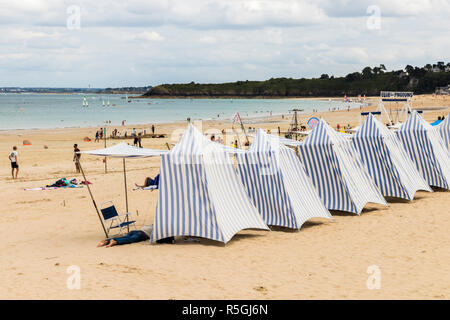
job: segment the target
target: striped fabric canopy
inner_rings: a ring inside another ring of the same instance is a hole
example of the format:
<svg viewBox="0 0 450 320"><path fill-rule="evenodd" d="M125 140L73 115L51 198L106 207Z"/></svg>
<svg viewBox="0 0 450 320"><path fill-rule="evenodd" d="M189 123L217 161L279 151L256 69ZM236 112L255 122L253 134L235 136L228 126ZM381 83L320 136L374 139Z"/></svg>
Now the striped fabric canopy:
<svg viewBox="0 0 450 320"><path fill-rule="evenodd" d="M248 152L237 155L238 171L250 197L260 213L264 221L269 225L281 226L296 229L300 229L304 222L314 217L332 218L320 199L305 172L298 158L293 150L281 144L277 136L270 136L260 129Z"/></svg>
<svg viewBox="0 0 450 320"><path fill-rule="evenodd" d="M387 205L386 202L375 183L368 173L366 168L362 162L357 151L348 138L332 129L324 120L320 120L319 124L314 128L312 132L299 147L299 155L307 173L311 179L326 207L330 210L337 210L351 212L360 214L366 203L371 202Z"/></svg>
<svg viewBox="0 0 450 320"><path fill-rule="evenodd" d="M428 184L434 186L446 189L450 189L450 154L441 137L434 127L427 123L415 110L411 115L396 133L400 140L405 150L414 163L417 169Z"/></svg>
<svg viewBox="0 0 450 320"><path fill-rule="evenodd" d="M439 132L439 133L441 136L448 151L450 151L450 113L439 125L434 128Z"/></svg>
<svg viewBox="0 0 450 320"><path fill-rule="evenodd" d="M384 196L403 198L408 200L412 200L416 191L421 190L432 191L415 167L413 163L409 158L395 134L391 131L371 114L369 115L361 127L356 133L352 140L362 160L366 166L371 177L372 177Z"/></svg>
<svg viewBox="0 0 450 320"><path fill-rule="evenodd" d="M237 175L230 158L223 148L205 138L191 123L179 142L169 153L162 156L161 162L159 194L151 242L172 236L193 236L207 238L227 243L237 232L243 229L258 229L269 230L249 198Z"/></svg>

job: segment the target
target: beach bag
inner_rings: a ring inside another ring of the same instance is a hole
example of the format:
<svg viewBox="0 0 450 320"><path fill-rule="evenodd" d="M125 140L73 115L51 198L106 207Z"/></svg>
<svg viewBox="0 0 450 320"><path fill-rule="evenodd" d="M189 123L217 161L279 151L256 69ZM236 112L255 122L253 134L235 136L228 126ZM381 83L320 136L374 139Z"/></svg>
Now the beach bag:
<svg viewBox="0 0 450 320"><path fill-rule="evenodd" d="M175 242L175 238L173 237L166 237L168 238L161 239L156 241L156 243L161 244L174 244Z"/></svg>

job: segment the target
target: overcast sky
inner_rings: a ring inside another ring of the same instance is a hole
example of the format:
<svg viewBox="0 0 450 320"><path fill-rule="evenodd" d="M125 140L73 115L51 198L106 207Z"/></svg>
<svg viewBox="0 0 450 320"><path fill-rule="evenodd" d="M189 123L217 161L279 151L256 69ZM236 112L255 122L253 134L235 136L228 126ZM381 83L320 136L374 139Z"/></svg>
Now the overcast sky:
<svg viewBox="0 0 450 320"><path fill-rule="evenodd" d="M366 65L377 66L383 62L389 70L402 68L408 64L420 66L438 61L450 62L450 0L310 0L109 0L83 1L71 0L0 0L0 86L103 87L141 86L194 81L199 83L244 80L263 80L275 77L317 77L324 73L337 76L360 70Z"/></svg>

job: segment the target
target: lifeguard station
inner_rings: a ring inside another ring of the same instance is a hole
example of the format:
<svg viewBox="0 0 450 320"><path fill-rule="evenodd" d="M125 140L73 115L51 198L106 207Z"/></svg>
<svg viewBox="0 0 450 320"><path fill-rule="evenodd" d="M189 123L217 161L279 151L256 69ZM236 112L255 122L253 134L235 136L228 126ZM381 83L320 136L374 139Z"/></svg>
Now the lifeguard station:
<svg viewBox="0 0 450 320"><path fill-rule="evenodd" d="M368 116L369 114L373 114L380 122L385 123L383 120L392 127L396 127L402 122L406 121L407 117L412 112L411 103L412 105L413 92L406 92L384 91L380 91L380 100L377 107L376 111L366 112L361 112L359 122L360 127L364 116ZM389 113L387 110L385 104L388 104L389 108ZM415 110L419 113L421 113L424 111L419 110ZM400 109L399 105L400 103L404 103L403 104Z"/></svg>
<svg viewBox="0 0 450 320"><path fill-rule="evenodd" d="M383 111L388 117L389 123L400 123L406 121L408 115L412 113L411 105L412 105L413 92L405 92L385 91L381 91L380 97L381 97L379 104L378 109ZM389 103L389 114L386 110L384 104ZM399 109L399 104L403 102L403 105ZM417 113L423 113L420 109ZM392 108L395 102L395 109Z"/></svg>

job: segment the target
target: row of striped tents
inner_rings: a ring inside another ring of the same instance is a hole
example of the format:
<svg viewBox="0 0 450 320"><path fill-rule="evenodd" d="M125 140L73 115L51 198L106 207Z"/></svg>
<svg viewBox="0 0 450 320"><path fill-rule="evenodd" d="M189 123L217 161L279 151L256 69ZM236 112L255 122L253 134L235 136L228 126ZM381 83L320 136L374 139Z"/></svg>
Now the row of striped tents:
<svg viewBox="0 0 450 320"><path fill-rule="evenodd" d="M424 179L430 186L434 186L446 189L450 189L450 154L438 132L415 111L414 111L396 133L401 141L404 148L407 153Z"/></svg>
<svg viewBox="0 0 450 320"><path fill-rule="evenodd" d="M441 136L448 151L450 151L450 113L439 125L435 127Z"/></svg>
<svg viewBox="0 0 450 320"><path fill-rule="evenodd" d="M403 198L409 200L413 200L416 191L421 190L432 191L415 167L413 163L409 158L395 134L391 131L371 114L369 115L352 139L353 144L358 151L363 162L366 166L370 175L385 197L392 197Z"/></svg>
<svg viewBox="0 0 450 320"><path fill-rule="evenodd" d="M237 168L243 184L256 207L267 225L280 226L289 228L298 229L308 220L315 217L332 219L330 214L321 201L309 179L304 171L298 158L293 150L280 143L280 139L276 136L266 134L263 130L259 129L255 138L248 152L237 155Z"/></svg>
<svg viewBox="0 0 450 320"><path fill-rule="evenodd" d="M230 158L226 151L217 144L206 139L194 126L190 124L181 139L168 154L162 155L161 160L159 193L151 242L173 236L193 236L206 238L226 243L239 231L245 229L256 229L269 230L255 207L251 202L238 176Z"/></svg>
<svg viewBox="0 0 450 320"><path fill-rule="evenodd" d="M365 205L369 202L387 205L386 202L375 183L368 173L366 168L362 162L357 151L348 138L332 129L325 121L321 119L318 125L313 129L311 133L299 147L299 156L308 175L316 188L326 207L330 210L335 210L351 212L360 214Z"/></svg>

